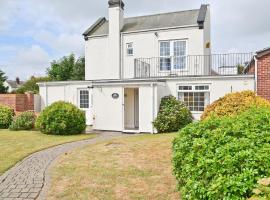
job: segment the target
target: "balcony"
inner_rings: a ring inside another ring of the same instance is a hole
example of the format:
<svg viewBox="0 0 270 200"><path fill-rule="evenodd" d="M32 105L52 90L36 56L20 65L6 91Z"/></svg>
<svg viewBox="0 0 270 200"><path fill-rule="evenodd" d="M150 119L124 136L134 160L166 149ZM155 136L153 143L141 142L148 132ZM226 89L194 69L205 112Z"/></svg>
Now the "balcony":
<svg viewBox="0 0 270 200"><path fill-rule="evenodd" d="M222 54L200 55L193 55L177 57L163 57L143 58L139 58L135 59L134 67L134 74L135 78L140 78L173 77L190 77L213 76L229 76L246 75L245 69L248 65L253 57L253 53L235 53L231 54Z"/></svg>

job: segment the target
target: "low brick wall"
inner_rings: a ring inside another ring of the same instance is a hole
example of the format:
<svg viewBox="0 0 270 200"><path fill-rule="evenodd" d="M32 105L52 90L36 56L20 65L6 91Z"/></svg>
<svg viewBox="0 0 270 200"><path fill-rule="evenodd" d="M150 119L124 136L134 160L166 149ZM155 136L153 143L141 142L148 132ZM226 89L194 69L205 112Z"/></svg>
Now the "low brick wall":
<svg viewBox="0 0 270 200"><path fill-rule="evenodd" d="M15 112L19 112L30 111L28 110L34 111L34 94L0 94L0 104L8 106L13 109L14 109Z"/></svg>

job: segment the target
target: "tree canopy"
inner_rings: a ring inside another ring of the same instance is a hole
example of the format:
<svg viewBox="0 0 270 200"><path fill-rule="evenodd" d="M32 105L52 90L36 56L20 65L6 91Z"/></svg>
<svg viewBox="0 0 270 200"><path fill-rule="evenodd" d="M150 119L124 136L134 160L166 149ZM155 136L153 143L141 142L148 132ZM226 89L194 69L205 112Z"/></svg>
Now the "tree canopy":
<svg viewBox="0 0 270 200"><path fill-rule="evenodd" d="M6 87L5 88L4 83L7 79L7 76L5 74L1 69L0 72L0 94L4 94L7 93L8 89L8 87Z"/></svg>
<svg viewBox="0 0 270 200"><path fill-rule="evenodd" d="M35 94L38 94L39 92L39 86L36 84L39 82L46 82L52 80L48 77L35 77L33 76L23 84L16 92L22 94L24 94L26 92L31 92Z"/></svg>
<svg viewBox="0 0 270 200"><path fill-rule="evenodd" d="M51 67L47 69L47 75L52 79L50 80L58 81L77 80L84 80L85 74L85 58L83 57L81 57L77 59L76 58L74 54L70 54L72 55L62 57L62 58L56 61L55 60L51 63Z"/></svg>

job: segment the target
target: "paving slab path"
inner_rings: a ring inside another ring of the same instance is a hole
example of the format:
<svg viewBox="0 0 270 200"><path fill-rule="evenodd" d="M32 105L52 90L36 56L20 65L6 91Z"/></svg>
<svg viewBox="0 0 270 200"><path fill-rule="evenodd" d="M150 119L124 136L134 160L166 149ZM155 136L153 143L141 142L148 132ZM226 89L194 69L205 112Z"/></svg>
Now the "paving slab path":
<svg viewBox="0 0 270 200"><path fill-rule="evenodd" d="M61 155L70 151L76 148L85 146L89 144L93 144L104 141L119 137L126 137L126 135L119 133L113 133L106 132L102 133L98 133L98 135L96 138L80 141L59 145L45 150L40 151L29 156L16 165L1 176L0 177L0 200L27 200L44 199L46 187L46 183L49 179L48 172L49 167L52 165L53 161Z"/></svg>

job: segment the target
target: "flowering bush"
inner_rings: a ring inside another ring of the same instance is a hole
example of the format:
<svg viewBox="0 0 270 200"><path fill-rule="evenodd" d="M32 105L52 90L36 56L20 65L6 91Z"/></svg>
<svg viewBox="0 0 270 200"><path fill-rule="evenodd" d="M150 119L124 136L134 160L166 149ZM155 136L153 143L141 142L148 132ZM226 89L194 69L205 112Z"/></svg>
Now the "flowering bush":
<svg viewBox="0 0 270 200"><path fill-rule="evenodd" d="M219 99L208 106L206 108L201 118L203 120L207 119L212 116L219 117L236 115L254 106L263 107L269 107L270 109L270 102L256 95L254 92L250 91L245 91L241 92L238 92L229 94Z"/></svg>

